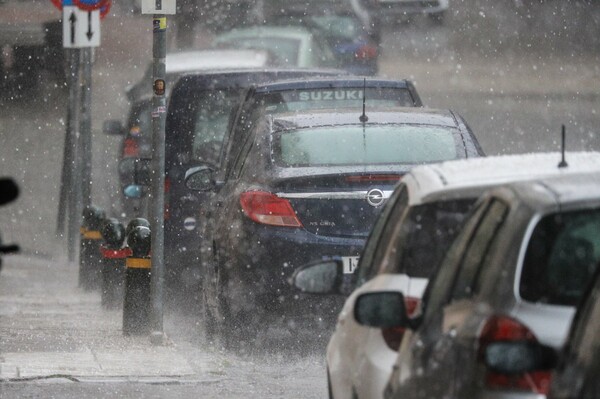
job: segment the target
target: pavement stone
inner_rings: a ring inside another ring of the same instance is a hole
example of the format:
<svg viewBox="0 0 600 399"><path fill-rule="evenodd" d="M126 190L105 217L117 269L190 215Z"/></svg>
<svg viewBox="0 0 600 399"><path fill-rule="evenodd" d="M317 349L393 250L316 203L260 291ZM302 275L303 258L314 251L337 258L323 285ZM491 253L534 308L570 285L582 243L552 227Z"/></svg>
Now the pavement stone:
<svg viewBox="0 0 600 399"><path fill-rule="evenodd" d="M193 379L204 379L213 375L219 368L210 357L186 357L186 351L169 338L163 346L153 346L147 336L123 336L122 331L122 312L118 310L103 310L100 303L100 293L81 290L77 285L78 265L26 256L13 256L4 258L4 266L0 275L0 370L0 382L35 379L73 378L78 381L88 379L97 380L120 378L137 380L146 378L162 380Z"/></svg>

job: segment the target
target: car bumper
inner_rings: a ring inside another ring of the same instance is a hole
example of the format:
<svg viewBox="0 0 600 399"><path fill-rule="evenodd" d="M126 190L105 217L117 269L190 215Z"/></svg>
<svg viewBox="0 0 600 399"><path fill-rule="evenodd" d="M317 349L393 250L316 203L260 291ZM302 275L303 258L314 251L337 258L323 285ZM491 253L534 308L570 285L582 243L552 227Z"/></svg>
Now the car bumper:
<svg viewBox="0 0 600 399"><path fill-rule="evenodd" d="M338 256L358 256L366 241L362 238L328 237L314 235L303 229L273 227L260 225L250 221L244 221L242 231L235 229L229 241L232 245L228 248L220 247L220 265L226 268L229 286L225 288L225 294L233 311L242 310L262 309L278 314L293 314L301 318L305 315L335 319L343 303L343 297L331 295L314 295L302 294L289 283L297 267L310 262Z"/></svg>

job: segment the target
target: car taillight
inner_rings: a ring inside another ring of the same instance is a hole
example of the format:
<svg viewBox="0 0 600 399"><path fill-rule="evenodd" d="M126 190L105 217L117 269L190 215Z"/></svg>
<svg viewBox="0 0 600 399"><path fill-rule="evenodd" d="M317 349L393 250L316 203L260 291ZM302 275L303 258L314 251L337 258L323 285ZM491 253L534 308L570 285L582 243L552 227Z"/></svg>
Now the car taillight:
<svg viewBox="0 0 600 399"><path fill-rule="evenodd" d="M366 44L362 46L355 52L355 58L367 60L368 59L373 59L377 57L377 48L374 46L370 44Z"/></svg>
<svg viewBox="0 0 600 399"><path fill-rule="evenodd" d="M401 344L405 329L401 327L392 327L390 328L383 328L382 331L383 338L385 342L390 349L394 351L398 351ZM419 303L419 299L409 297L405 297L405 302L407 314L409 316L414 316L417 309Z"/></svg>
<svg viewBox="0 0 600 399"><path fill-rule="evenodd" d="M345 178L346 182L351 183L357 183L380 182L396 182L401 179L401 175L389 174L376 174L372 175L366 175L348 176Z"/></svg>
<svg viewBox="0 0 600 399"><path fill-rule="evenodd" d="M137 157L139 154L139 144L137 139L132 138L128 138L124 140L123 153L123 157Z"/></svg>
<svg viewBox="0 0 600 399"><path fill-rule="evenodd" d="M255 222L269 225L289 227L302 227L302 224L296 215L289 201L279 197L271 193L260 191L249 191L241 194L240 199L240 204L245 215Z"/></svg>
<svg viewBox="0 0 600 399"><path fill-rule="evenodd" d="M536 337L528 328L518 321L512 318L505 316L492 316L486 323L480 334L479 341L479 360L483 361L487 348L494 344L503 344L503 349L499 354L504 355L511 353L510 344L514 344L515 348L526 342L537 343ZM485 373L485 386L491 389L503 389L524 391L542 394L547 394L550 386L551 376L551 370L535 370L518 374L505 374L493 370L487 369ZM519 359L511 359L511 361L519 362Z"/></svg>

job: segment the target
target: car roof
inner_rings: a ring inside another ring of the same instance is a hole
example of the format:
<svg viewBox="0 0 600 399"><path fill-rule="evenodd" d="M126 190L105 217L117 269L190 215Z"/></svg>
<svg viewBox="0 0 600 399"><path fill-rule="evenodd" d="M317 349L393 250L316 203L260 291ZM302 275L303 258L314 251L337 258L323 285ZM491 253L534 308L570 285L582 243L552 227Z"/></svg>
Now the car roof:
<svg viewBox="0 0 600 399"><path fill-rule="evenodd" d="M362 114L362 109L358 107L353 109L344 108L342 109L322 109L316 110L298 111L291 113L284 113L268 116L273 119L273 125L275 130L282 130L320 126L351 125L356 125L362 123L359 119ZM434 125L448 127L457 127L457 122L451 111L424 108L406 107L391 107L387 108L379 108L376 110L367 110L366 114L368 118L367 125L372 124L419 124Z"/></svg>
<svg viewBox="0 0 600 399"><path fill-rule="evenodd" d="M567 175L578 173L600 171L600 152L566 152L566 159L569 166L559 169L558 164L561 159L561 154L557 152L546 153L537 153L504 155L475 158L418 166L412 169L402 180L409 188L410 194L409 203L414 205L428 201L440 194L445 194L462 191L473 194L493 186L519 181L529 181L550 176Z"/></svg>
<svg viewBox="0 0 600 399"><path fill-rule="evenodd" d="M199 70L224 69L235 68L235 69L264 67L269 61L269 56L268 51L251 49L214 49L212 50L189 51L167 54L165 63L167 74L173 74Z"/></svg>
<svg viewBox="0 0 600 399"><path fill-rule="evenodd" d="M215 44L232 38L253 37L277 37L297 39L304 39L313 35L313 32L302 26L253 26L245 28L234 29L226 33L219 35L215 40Z"/></svg>
<svg viewBox="0 0 600 399"><path fill-rule="evenodd" d="M410 83L406 80L375 79L367 77L347 77L341 76L339 77L328 77L312 78L308 80L291 79L287 80L263 84L255 86L254 91L262 93L281 91L303 89L314 89L326 87L331 88L363 87L370 88L408 88Z"/></svg>
<svg viewBox="0 0 600 399"><path fill-rule="evenodd" d="M269 68L243 68L224 70L217 69L202 71L191 72L182 75L174 86L177 87L182 86L187 90L200 90L208 88L219 89L234 86L239 86L242 82L244 87L248 87L259 82L263 81L294 78L300 76L304 76L312 78L321 75L326 75L335 76L344 72L333 69L305 68L280 68L273 67ZM260 76L269 77L266 79L259 79Z"/></svg>
<svg viewBox="0 0 600 399"><path fill-rule="evenodd" d="M557 205L562 206L567 206L568 204L588 201L593 200L600 202L600 170L569 174L561 174L553 176L543 177L535 180L534 184L526 184L523 182L516 182L508 185L524 202L528 202L533 208L542 208L544 204L539 198L543 198L554 207Z"/></svg>

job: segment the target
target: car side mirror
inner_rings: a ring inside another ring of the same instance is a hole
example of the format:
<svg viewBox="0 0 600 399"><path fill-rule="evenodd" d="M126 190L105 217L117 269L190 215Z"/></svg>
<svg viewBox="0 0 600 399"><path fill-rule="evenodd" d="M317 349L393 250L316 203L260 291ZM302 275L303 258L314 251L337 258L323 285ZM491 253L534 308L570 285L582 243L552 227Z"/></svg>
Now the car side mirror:
<svg viewBox="0 0 600 399"><path fill-rule="evenodd" d="M491 343L485 347L484 356L484 364L491 370L498 373L510 375L516 375L529 372L536 370L547 370L554 369L558 363L558 352L553 348L536 342L520 341L504 341Z"/></svg>
<svg viewBox="0 0 600 399"><path fill-rule="evenodd" d="M396 291L381 291L365 293L357 297L354 309L354 317L359 324L370 327L379 328L412 328L411 321L407 313L404 295Z"/></svg>
<svg viewBox="0 0 600 399"><path fill-rule="evenodd" d="M117 120L104 120L102 130L104 134L109 135L124 135L125 132L122 124L121 121Z"/></svg>
<svg viewBox="0 0 600 399"><path fill-rule="evenodd" d="M343 277L343 265L341 259L332 259L332 260L312 262L297 269L291 279L292 285L304 293L317 294L342 294L341 288Z"/></svg>
<svg viewBox="0 0 600 399"><path fill-rule="evenodd" d="M207 165L202 165L200 166L192 167L186 171L184 179L185 185L188 189L195 191L210 191L216 187L216 183L214 179L214 169Z"/></svg>
<svg viewBox="0 0 600 399"><path fill-rule="evenodd" d="M138 199L143 197L144 195L144 189L142 186L138 185L127 185L123 190L123 195L127 198L134 199Z"/></svg>

